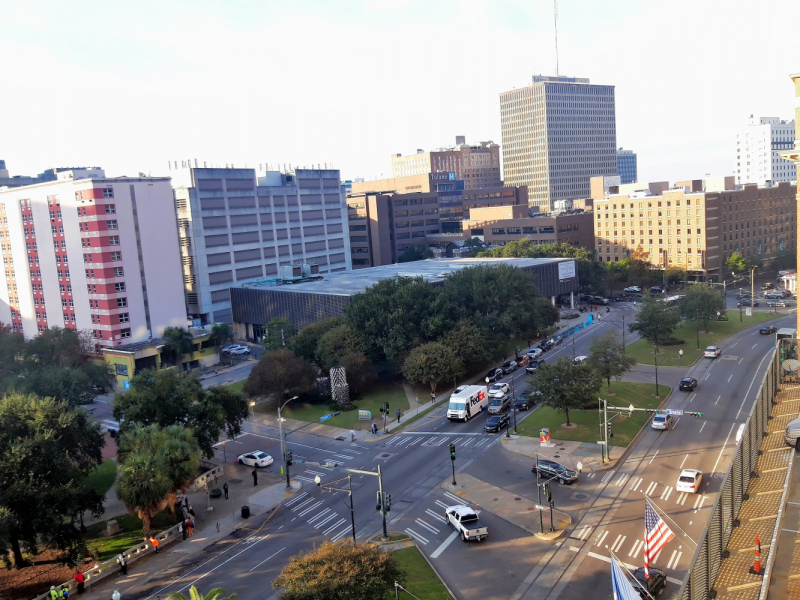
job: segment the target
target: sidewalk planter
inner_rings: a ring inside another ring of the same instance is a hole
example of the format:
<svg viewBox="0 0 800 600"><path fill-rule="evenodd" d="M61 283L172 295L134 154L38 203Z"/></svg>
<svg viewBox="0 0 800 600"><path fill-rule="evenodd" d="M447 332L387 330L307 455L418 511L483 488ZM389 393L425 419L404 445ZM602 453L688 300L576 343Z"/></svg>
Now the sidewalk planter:
<svg viewBox="0 0 800 600"><path fill-rule="evenodd" d="M213 500L222 496L222 492L219 488L215 488L210 491L210 496Z"/></svg>

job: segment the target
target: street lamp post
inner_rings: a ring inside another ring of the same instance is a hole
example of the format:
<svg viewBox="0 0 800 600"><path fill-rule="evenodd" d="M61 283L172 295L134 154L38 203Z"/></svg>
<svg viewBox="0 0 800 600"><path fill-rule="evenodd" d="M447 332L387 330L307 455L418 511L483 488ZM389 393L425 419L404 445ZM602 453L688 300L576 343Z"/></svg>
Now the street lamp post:
<svg viewBox="0 0 800 600"><path fill-rule="evenodd" d="M660 398L658 378L658 347L654 345L654 358L655 374L656 396L658 398ZM682 348L678 353L680 358L682 358L683 354ZM668 358L666 355L662 360Z"/></svg>
<svg viewBox="0 0 800 600"><path fill-rule="evenodd" d="M333 481L323 486L321 484L321 479L319 475L315 476L315 483L323 489L329 491L344 492L348 493L350 504L351 522L353 542L356 543L356 532L354 518L353 497L351 476L349 475L345 478ZM331 485L343 480L348 479L348 488L346 489L336 488Z"/></svg>
<svg viewBox="0 0 800 600"><path fill-rule="evenodd" d="M289 399L280 406L278 407L279 435L281 442L281 447L284 465L286 473L286 490L291 489L289 467L287 457L287 452L285 434L282 424L283 420L281 416L281 410L291 401L298 398L298 396L294 396Z"/></svg>

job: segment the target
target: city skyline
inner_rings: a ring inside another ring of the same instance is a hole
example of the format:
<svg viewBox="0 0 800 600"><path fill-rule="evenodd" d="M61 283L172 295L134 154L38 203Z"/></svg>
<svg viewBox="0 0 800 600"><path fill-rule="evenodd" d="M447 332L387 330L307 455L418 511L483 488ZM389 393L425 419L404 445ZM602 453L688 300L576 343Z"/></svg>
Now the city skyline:
<svg viewBox="0 0 800 600"><path fill-rule="evenodd" d="M93 9L94 4L5 4L0 49L8 59L0 68L13 91L0 101L6 120L0 154L13 175L34 175L47 168L75 164L98 164L112 176L147 174L168 177L167 161L183 158L254 167L261 163L299 167L323 164L341 171L343 179L389 177L392 154L434 149L457 134L472 140L500 140L500 93L528 85L532 74L556 75L552 2L395 2L244 4L227 7L205 2ZM671 180L732 174L731 158L737 130L750 115L793 118L790 73L797 71L798 43L789 35L779 35L773 18L753 19L744 8L724 3L665 3L652 7L622 1L609 8L580 1L559 4L559 72L617 88L617 145L637 151L640 181ZM800 7L788 1L771 4L772 15L791 22L800 16ZM358 89L391 89L380 101Z"/></svg>

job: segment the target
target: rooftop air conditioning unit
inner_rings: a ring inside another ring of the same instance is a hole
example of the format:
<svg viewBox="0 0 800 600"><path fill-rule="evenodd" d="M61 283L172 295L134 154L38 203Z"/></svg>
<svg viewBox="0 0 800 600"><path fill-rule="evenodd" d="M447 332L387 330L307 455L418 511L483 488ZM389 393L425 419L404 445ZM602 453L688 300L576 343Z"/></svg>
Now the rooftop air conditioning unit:
<svg viewBox="0 0 800 600"><path fill-rule="evenodd" d="M292 279L301 279L303 275L302 267L299 265L288 265L284 266L279 266L279 278L291 280Z"/></svg>
<svg viewBox="0 0 800 600"><path fill-rule="evenodd" d="M308 277L317 276L319 273L319 266L316 264L304 263L302 266L302 273L304 277Z"/></svg>

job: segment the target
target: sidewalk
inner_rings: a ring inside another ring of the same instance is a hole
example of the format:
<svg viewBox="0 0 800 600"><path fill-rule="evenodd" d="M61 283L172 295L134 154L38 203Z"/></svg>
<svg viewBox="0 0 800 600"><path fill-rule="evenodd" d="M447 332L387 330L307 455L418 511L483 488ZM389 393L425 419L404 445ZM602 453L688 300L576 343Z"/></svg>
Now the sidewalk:
<svg viewBox="0 0 800 600"><path fill-rule="evenodd" d="M300 432L343 441L350 441L350 430L343 428L327 425L316 422L307 422L283 417L283 425L286 435L296 432ZM254 416L249 417L249 422L255 425L260 425L278 428L279 424L277 415L272 415L256 412ZM367 432L357 432L357 437L359 434L362 436ZM254 432L259 432L258 427L254 426Z"/></svg>
<svg viewBox="0 0 800 600"><path fill-rule="evenodd" d="M540 459L552 460L576 470L578 461L582 463L582 472L590 472L611 467L623 454L625 448L610 446L611 461L603 465L600 456L600 447L596 444L567 441L551 440L551 446L541 446L539 438L533 437L512 435L510 439L503 438L502 443L504 448L509 451L535 459L538 452Z"/></svg>

